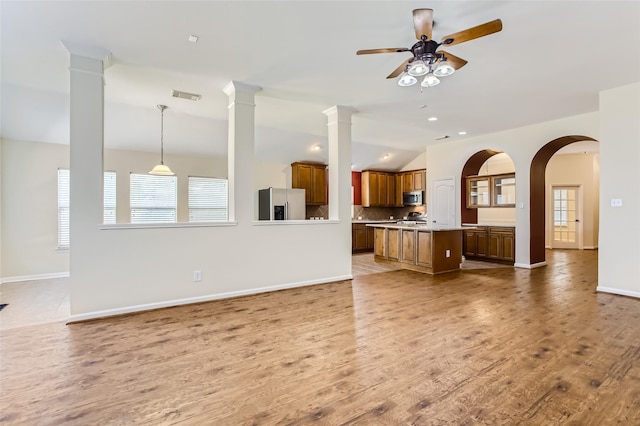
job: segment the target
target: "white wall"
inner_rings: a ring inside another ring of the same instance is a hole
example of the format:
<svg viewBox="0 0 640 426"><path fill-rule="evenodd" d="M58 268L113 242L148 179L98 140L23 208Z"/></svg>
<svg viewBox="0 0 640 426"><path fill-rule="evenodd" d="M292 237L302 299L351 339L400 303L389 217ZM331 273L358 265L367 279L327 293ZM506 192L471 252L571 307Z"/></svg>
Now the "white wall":
<svg viewBox="0 0 640 426"><path fill-rule="evenodd" d="M1 177L4 185L2 189L2 266L0 280L7 281L34 279L69 273L69 251L57 249L57 168L69 168L69 145L7 140L3 140ZM119 150L104 150L104 168L117 173L117 223L130 223L129 194L129 173L146 173L158 160L157 153ZM200 156L181 156L167 154L164 160L178 176L178 222L188 222L188 176L227 177L227 158L207 158ZM265 163L256 163L255 185L256 197L258 189L269 186L282 187L286 185L288 165Z"/></svg>
<svg viewBox="0 0 640 426"><path fill-rule="evenodd" d="M640 82L630 85L602 92L600 96L600 216L598 290L640 297L640 190L638 186L640 179ZM611 199L622 199L622 207L611 207Z"/></svg>
<svg viewBox="0 0 640 426"><path fill-rule="evenodd" d="M101 187L97 170L102 170L102 149L103 137L95 118L101 118L99 78L83 73L71 74L71 147L72 199L71 221L73 250L70 258L71 281L71 313L74 320L214 299L351 278L351 223L349 212L350 173L339 173L340 182L329 182L332 199L344 200L336 220L278 222L274 223L254 221L255 215L254 116L255 105L250 86L234 83L225 87L230 97L229 112L229 166L230 208L234 222L204 226L142 227L134 225L126 227L101 226L95 223L101 198L96 196ZM329 168L349 171L350 147L338 165L333 162L330 147ZM201 270L201 282L193 282L194 270ZM73 179L81 179L75 195ZM94 79L91 86L83 83L90 78ZM74 88L77 84L79 88L74 98Z"/></svg>
<svg viewBox="0 0 640 426"><path fill-rule="evenodd" d="M427 164L426 157L426 152L423 152L417 157L401 169L400 171L407 171L412 170L425 169Z"/></svg>
<svg viewBox="0 0 640 426"><path fill-rule="evenodd" d="M67 251L57 251L57 169L69 167L69 153L68 146L48 143L18 142L10 140L2 140L2 196L2 279L33 279L43 276L53 276L69 273L69 256Z"/></svg>
<svg viewBox="0 0 640 426"><path fill-rule="evenodd" d="M545 228L546 246L551 247L553 224L553 197L552 186L557 185L561 186L568 185L578 185L582 194L582 201L579 226L582 226L582 240L579 247L591 249L598 247L599 194L599 184L598 173L599 153L589 153L585 154L558 154L553 156L547 164L545 182L546 180L546 213Z"/></svg>
<svg viewBox="0 0 640 426"><path fill-rule="evenodd" d="M599 139L599 114L594 112L482 136L462 138L457 140L451 140L427 147L427 185L429 189L433 180L453 177L456 187L456 222L460 225L460 203L461 197L460 178L462 169L468 158L480 150L491 149L506 153L514 163L516 175L516 265L530 267L530 255L529 240L530 236L529 219L530 166L532 158L543 145L559 137L570 135L580 135Z"/></svg>

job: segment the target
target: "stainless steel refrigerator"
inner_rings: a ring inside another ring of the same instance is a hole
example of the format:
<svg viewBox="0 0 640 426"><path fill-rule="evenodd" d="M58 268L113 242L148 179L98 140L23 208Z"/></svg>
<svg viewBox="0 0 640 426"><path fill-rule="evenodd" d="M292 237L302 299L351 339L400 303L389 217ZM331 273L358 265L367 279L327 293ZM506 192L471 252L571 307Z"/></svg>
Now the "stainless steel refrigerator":
<svg viewBox="0 0 640 426"><path fill-rule="evenodd" d="M274 188L268 188L259 190L259 220L305 220L305 189L296 189Z"/></svg>

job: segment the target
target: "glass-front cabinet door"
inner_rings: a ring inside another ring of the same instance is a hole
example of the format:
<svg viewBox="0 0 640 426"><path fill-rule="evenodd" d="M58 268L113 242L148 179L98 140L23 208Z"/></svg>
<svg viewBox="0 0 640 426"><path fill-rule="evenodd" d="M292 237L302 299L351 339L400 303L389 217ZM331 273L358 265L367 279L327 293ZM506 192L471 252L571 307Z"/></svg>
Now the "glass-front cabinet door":
<svg viewBox="0 0 640 426"><path fill-rule="evenodd" d="M474 177L467 179L467 208L480 207L488 207L491 205L490 190L490 177Z"/></svg>
<svg viewBox="0 0 640 426"><path fill-rule="evenodd" d="M515 174L507 174L509 175L494 176L492 177L493 187L493 196L492 205L498 207L515 207Z"/></svg>

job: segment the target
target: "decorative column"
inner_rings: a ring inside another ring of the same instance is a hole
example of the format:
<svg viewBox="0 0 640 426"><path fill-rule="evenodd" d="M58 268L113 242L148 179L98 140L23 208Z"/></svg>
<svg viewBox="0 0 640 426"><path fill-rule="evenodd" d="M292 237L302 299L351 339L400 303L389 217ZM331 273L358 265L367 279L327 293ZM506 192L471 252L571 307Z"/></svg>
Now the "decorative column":
<svg viewBox="0 0 640 426"><path fill-rule="evenodd" d="M322 112L328 117L328 125L329 189L329 219L345 221L351 228L351 116L356 110L350 107L337 105Z"/></svg>
<svg viewBox="0 0 640 426"><path fill-rule="evenodd" d="M104 117L104 71L111 63L111 53L103 48L78 45L64 40L63 44L70 54L70 227L70 268L72 295L74 284L74 271L78 270L84 262L83 256L90 256L93 250L92 239L99 230L99 225L103 223L103 173Z"/></svg>
<svg viewBox="0 0 640 426"><path fill-rule="evenodd" d="M254 158L255 136L255 95L261 88L231 80L223 90L229 96L228 143L228 172L229 194L228 203L229 221L233 222L242 220L250 222L255 219L254 214Z"/></svg>

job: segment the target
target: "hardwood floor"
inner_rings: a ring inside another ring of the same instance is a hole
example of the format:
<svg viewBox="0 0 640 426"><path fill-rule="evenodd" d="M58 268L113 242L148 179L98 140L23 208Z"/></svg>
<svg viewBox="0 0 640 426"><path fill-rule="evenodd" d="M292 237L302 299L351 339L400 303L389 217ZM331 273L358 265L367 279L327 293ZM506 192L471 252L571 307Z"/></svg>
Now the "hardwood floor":
<svg viewBox="0 0 640 426"><path fill-rule="evenodd" d="M550 266L533 270L507 268L470 270L431 276L403 269L361 276L353 280L65 325L57 322L1 331L1 363L0 424L140 425L272 425L276 424L377 425L577 425L640 424L640 300L595 292L597 272L597 251L554 251L547 254Z"/></svg>

